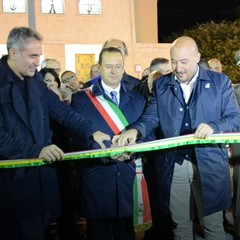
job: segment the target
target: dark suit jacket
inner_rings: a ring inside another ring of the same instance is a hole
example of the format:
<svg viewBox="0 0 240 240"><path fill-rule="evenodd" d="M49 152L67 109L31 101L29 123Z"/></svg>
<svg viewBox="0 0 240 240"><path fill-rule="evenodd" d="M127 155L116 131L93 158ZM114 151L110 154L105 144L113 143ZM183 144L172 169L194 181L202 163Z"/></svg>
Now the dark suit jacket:
<svg viewBox="0 0 240 240"><path fill-rule="evenodd" d="M7 55L0 60L0 159L10 159L37 158L40 152L43 147L51 144L52 134L50 129L49 118L51 117L60 123L84 135L86 132L82 125L88 127L87 134L93 133L91 125L78 114L73 112L71 108L59 100L58 96L48 89L41 76L38 72L32 77L25 77L26 89L26 94L22 94L20 90L16 85L16 81L18 78L7 65ZM12 234L12 238L8 235L1 235L2 231L0 229L0 239L16 239L23 233L23 239L40 239L45 227L59 216L60 212L60 207L57 178L54 166L49 165L38 167L19 168L5 169L0 169L0 223L1 229L9 229L6 234ZM31 237L27 236L32 230Z"/></svg>
<svg viewBox="0 0 240 240"><path fill-rule="evenodd" d="M132 161L116 162L108 158L103 158L99 159L88 159L82 169L82 207L83 213L86 217L91 219L104 218L122 218L131 217L133 214L133 197L132 193L135 174L135 165ZM120 93L120 100L119 107L130 124L131 123L135 122L141 115L145 107L146 101L143 96L128 88L127 83L122 81ZM78 112L85 115L88 119L97 124L99 130L108 134L112 137L114 134L110 128L83 90L73 96L71 106ZM94 96L102 95L111 101L105 94L99 81L93 85L93 89L92 91ZM91 149L101 148L91 139L84 146L79 145L80 148ZM109 147L111 143L106 141L106 145ZM75 144L77 144L77 138L74 138Z"/></svg>

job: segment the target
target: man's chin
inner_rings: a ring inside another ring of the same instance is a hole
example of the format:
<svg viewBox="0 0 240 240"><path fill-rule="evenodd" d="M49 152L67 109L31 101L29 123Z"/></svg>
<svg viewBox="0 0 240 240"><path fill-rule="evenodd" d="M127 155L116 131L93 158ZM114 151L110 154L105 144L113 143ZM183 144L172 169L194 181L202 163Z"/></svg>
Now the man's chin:
<svg viewBox="0 0 240 240"><path fill-rule="evenodd" d="M33 77L34 76L36 71L28 71L27 74L28 77Z"/></svg>
<svg viewBox="0 0 240 240"><path fill-rule="evenodd" d="M177 79L181 82L185 82L187 80L183 77L185 76L179 75L181 76L177 75Z"/></svg>

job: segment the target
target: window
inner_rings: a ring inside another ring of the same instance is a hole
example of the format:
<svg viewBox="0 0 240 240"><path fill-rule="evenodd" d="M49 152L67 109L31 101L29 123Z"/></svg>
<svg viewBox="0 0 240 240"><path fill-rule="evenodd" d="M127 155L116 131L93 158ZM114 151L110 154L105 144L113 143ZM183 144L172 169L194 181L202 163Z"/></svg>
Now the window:
<svg viewBox="0 0 240 240"><path fill-rule="evenodd" d="M90 15L100 15L101 13L101 4L100 0L79 0L79 14Z"/></svg>
<svg viewBox="0 0 240 240"><path fill-rule="evenodd" d="M42 0L41 5L41 7L42 13L51 14L62 14L64 13L65 5L64 0Z"/></svg>
<svg viewBox="0 0 240 240"><path fill-rule="evenodd" d="M25 13L26 11L26 4L25 0L3 0L3 5L2 3L3 9L3 13Z"/></svg>

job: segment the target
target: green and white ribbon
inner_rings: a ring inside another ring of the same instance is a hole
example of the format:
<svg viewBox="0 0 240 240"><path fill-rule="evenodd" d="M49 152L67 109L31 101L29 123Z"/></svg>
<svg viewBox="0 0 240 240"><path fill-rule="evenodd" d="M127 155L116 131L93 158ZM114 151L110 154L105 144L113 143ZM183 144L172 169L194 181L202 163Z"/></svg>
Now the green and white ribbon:
<svg viewBox="0 0 240 240"><path fill-rule="evenodd" d="M133 203L134 201L133 208L133 213L134 231L136 232L140 232L148 230L152 225L152 219L150 206L149 199L147 183L143 174L142 161L141 157L135 160L136 168L136 175L134 180L133 191Z"/></svg>
<svg viewBox="0 0 240 240"><path fill-rule="evenodd" d="M194 138L194 134L170 138L169 138L142 143L122 147L101 149L85 151L75 152L65 154L65 158L58 162L72 160L79 160L89 158L89 159L94 158L109 157L124 153L125 152L134 152L132 153L152 151L166 149L182 146L188 145L209 144L215 144L219 143L226 144L232 143L232 144L236 143L240 143L240 132L236 133L232 133L214 134L210 136L206 139L200 139ZM44 160L36 158L38 159L27 159L5 160L0 160L0 168L7 168L28 167L32 167L39 166L47 164L52 164Z"/></svg>

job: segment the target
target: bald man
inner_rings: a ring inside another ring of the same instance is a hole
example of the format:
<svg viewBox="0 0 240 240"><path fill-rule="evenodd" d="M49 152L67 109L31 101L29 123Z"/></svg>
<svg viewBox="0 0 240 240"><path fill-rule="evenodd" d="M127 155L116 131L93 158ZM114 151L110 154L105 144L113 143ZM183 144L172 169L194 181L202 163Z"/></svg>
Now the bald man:
<svg viewBox="0 0 240 240"><path fill-rule="evenodd" d="M219 60L215 58L211 59L208 61L208 62L210 70L217 72L220 72L221 74L222 70L222 65L220 61L221 60Z"/></svg>
<svg viewBox="0 0 240 240"><path fill-rule="evenodd" d="M194 134L195 138L204 139L213 133L232 132L238 131L240 124L240 116L230 79L225 75L216 73L199 66L200 54L195 40L184 35L174 41L170 49L171 62L173 73L161 77L153 87L153 95L147 108L139 120L130 126L129 130L113 138L113 143L121 146L135 143L137 138L141 139L145 137L157 128L157 137L161 139L181 136L187 134ZM156 159L151 159L152 165L152 176L155 181L149 181L155 185L150 187L155 189L155 199L151 200L154 220L158 220L162 224L161 215L170 216L172 224L174 239L190 240L194 239L192 222L194 209L197 209L198 215L205 231L205 240L225 240L222 211L230 206L231 198L230 180L227 153L225 145L217 144L206 144L204 145L189 145L172 148L154 153Z"/></svg>

